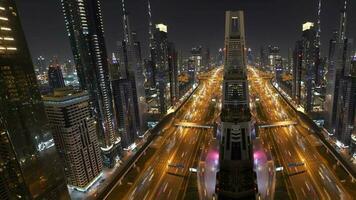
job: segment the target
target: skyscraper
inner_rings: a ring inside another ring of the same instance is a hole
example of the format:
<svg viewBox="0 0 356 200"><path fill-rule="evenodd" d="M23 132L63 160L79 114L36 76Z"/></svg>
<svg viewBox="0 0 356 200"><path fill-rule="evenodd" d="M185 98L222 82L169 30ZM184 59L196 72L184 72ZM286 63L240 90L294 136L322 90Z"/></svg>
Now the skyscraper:
<svg viewBox="0 0 356 200"><path fill-rule="evenodd" d="M245 43L244 15L243 11L227 11L225 25L225 47L226 49L223 84L223 92L221 118L221 126L222 138L220 148L220 169L218 175L218 195L223 199L233 197L254 197L254 188L252 156L251 131L251 117L249 105L249 97L246 62ZM241 188L247 189L242 192ZM231 181L232 179L237 181Z"/></svg>
<svg viewBox="0 0 356 200"><path fill-rule="evenodd" d="M133 82L129 80L125 74L123 74L127 71L121 68L125 68L125 65L120 65L120 62L114 57L110 66L110 78L113 96L114 104L114 114L116 118L117 123L118 131L122 139L122 147L127 150L133 144L135 140L138 136L139 127L136 119L138 118L137 113L134 106L134 93L133 95L134 90L132 90Z"/></svg>
<svg viewBox="0 0 356 200"><path fill-rule="evenodd" d="M344 75L345 69L347 69L347 65L346 60L350 58L351 45L350 41L346 39L345 33L346 31L346 21L347 1L345 0L344 4L340 12L340 19L339 30L330 41L329 54L329 58L327 78L327 82L325 102L325 106L326 114L325 121L326 127L331 134L335 133L338 108L338 99L341 94L340 89L340 81Z"/></svg>
<svg viewBox="0 0 356 200"><path fill-rule="evenodd" d="M179 98L179 90L178 75L178 71L177 56L178 54L175 48L175 47L174 43L170 42L169 41L168 48L168 57L169 73L170 91L171 100L171 104L174 105L175 103Z"/></svg>
<svg viewBox="0 0 356 200"><path fill-rule="evenodd" d="M131 31L131 25L129 19L129 14L125 6L125 0L122 0L123 17L123 21L124 39L122 43L122 55L121 55L125 72L126 73L121 74L132 83L131 89L133 94L132 101L136 114L134 120L136 120L136 124L140 134L144 132L146 128L146 121L145 117L147 108L145 93L144 82L145 80L143 72L143 65L142 61L140 44L137 38L137 33Z"/></svg>
<svg viewBox="0 0 356 200"><path fill-rule="evenodd" d="M68 193L61 163L55 149L51 132L49 131L48 122L41 97L39 92L36 78L33 66L23 30L21 25L17 8L13 0L0 0L0 46L0 148L0 195L2 199L69 199Z"/></svg>
<svg viewBox="0 0 356 200"><path fill-rule="evenodd" d="M160 114L165 114L171 105L170 87L169 76L168 50L168 45L167 26L163 24L156 24L156 28L154 34L154 46L153 61L155 66L156 86L157 93L158 97L159 109Z"/></svg>
<svg viewBox="0 0 356 200"><path fill-rule="evenodd" d="M296 42L294 68L293 72L294 76L295 99L297 103L301 105L307 113L312 112L317 104L315 93L316 91L316 83L317 77L319 73L317 73L320 62L319 55L319 50L317 46L317 31L315 28L314 23L310 22L305 22L302 27L302 39Z"/></svg>
<svg viewBox="0 0 356 200"><path fill-rule="evenodd" d="M100 145L104 156L104 162L110 166L116 156L116 145L120 140L116 132L113 117L112 96L111 96L107 58L105 43L104 39L102 18L100 2L99 0L88 0L84 1L68 0L61 0L67 30L73 53L81 89L88 90L90 98L92 114L95 116L95 119L98 123Z"/></svg>
<svg viewBox="0 0 356 200"><path fill-rule="evenodd" d="M48 81L49 85L52 90L57 88L61 88L65 87L65 85L62 71L57 58L54 58L51 63L48 69Z"/></svg>
<svg viewBox="0 0 356 200"><path fill-rule="evenodd" d="M43 56L39 56L36 61L36 64L38 72L39 73L41 74L47 71L47 65L46 60Z"/></svg>
<svg viewBox="0 0 356 200"><path fill-rule="evenodd" d="M69 186L81 191L87 191L95 182L100 176L103 166L100 149L97 136L96 122L91 114L89 99L89 94L85 91L78 91L67 88L56 89L52 94L44 96L44 102L51 129L53 130L53 136L57 150L65 166L65 172Z"/></svg>

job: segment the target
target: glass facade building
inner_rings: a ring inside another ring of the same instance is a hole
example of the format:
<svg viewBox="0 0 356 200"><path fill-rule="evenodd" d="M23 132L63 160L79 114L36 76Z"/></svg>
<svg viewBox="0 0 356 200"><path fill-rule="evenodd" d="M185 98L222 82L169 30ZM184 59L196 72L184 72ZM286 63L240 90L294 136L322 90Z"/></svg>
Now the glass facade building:
<svg viewBox="0 0 356 200"><path fill-rule="evenodd" d="M14 0L1 0L0 3L0 152L0 191L1 199L69 199L68 193L61 163L55 149L52 135L49 128L43 104L38 87L33 65L23 30L22 29L17 9Z"/></svg>

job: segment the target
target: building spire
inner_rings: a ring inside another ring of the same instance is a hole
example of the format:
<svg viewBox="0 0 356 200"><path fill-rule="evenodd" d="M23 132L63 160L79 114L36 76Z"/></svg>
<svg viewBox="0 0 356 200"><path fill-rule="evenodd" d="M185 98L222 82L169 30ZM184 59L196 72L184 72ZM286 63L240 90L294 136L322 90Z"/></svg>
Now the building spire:
<svg viewBox="0 0 356 200"><path fill-rule="evenodd" d="M345 40L346 38L346 31L347 15L347 0L345 0L344 3L343 9L342 7L340 14L341 14L340 20L339 35L339 42L341 42Z"/></svg>
<svg viewBox="0 0 356 200"><path fill-rule="evenodd" d="M124 40L126 43L127 44L131 44L131 33L129 21L129 16L125 6L125 0L122 0L123 17L124 34Z"/></svg>
<svg viewBox="0 0 356 200"><path fill-rule="evenodd" d="M154 41L153 31L154 29L153 30L152 16L151 7L150 0L147 1L148 5L148 9L149 25L149 46L150 50L152 49L154 44L153 45ZM151 57L153 56L151 55L150 55Z"/></svg>
<svg viewBox="0 0 356 200"><path fill-rule="evenodd" d="M319 54L320 54L321 38L320 40L321 36L321 13L322 3L321 1L323 0L319 0L318 6L317 21L317 27L318 25L317 29L316 38L317 42L317 46L319 49Z"/></svg>

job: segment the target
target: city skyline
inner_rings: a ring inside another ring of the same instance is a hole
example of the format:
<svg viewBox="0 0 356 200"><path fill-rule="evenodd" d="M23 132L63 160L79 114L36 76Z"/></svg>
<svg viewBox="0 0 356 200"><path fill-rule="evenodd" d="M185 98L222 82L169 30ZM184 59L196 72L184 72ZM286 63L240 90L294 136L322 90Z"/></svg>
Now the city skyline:
<svg viewBox="0 0 356 200"><path fill-rule="evenodd" d="M356 58L354 0L305 0L288 2L280 0L255 0L239 2L231 0L180 0L160 1L156 0L62 0L55 1L41 0L30 3L24 0L0 0L0 199L67 200L178 200L182 199L217 200L307 200L312 199L353 200L356 196ZM46 49L44 54L36 55L42 48ZM21 3L24 15L17 9ZM61 24L66 26L61 32ZM42 16L40 20L33 16Z"/></svg>
<svg viewBox="0 0 356 200"><path fill-rule="evenodd" d="M304 2L289 2L281 0L267 1L256 0L236 3L228 0L218 1L207 1L197 0L192 2L187 0L182 1L174 0L160 3L156 0L151 0L153 24L164 23L170 27L169 37L176 43L177 49L182 49L186 56L193 46L204 44L211 49L213 55L217 55L217 50L223 46L223 31L224 11L228 9L242 9L246 11L246 32L248 36L247 46L253 48L255 57L261 45L275 45L280 46L282 54L286 56L288 48L293 48L295 40L299 38L302 32L301 24L307 21L317 21L317 1L302 0ZM72 58L69 41L66 33L61 10L60 1L51 1L39 0L35 3L24 0L19 0L17 3L32 57L44 56L48 58L57 55L61 61L68 58ZM123 40L121 2L112 0L106 0L102 2L105 38L109 54L118 50L117 41ZM144 57L148 57L148 17L146 0L127 1L127 6L130 13L132 26L138 33L138 38L141 43ZM322 0L321 29L322 54L326 57L328 42L334 29L338 30L338 11L343 1ZM351 37L356 37L356 26L349 26L347 34ZM349 12L348 21L354 21L356 17L356 12ZM351 3L348 10L355 10L356 5ZM209 28L214 26L215 34L210 34ZM190 35L199 35L199 37L190 37ZM51 19L51 23L48 23L47 19ZM278 27L285 27L281 31Z"/></svg>

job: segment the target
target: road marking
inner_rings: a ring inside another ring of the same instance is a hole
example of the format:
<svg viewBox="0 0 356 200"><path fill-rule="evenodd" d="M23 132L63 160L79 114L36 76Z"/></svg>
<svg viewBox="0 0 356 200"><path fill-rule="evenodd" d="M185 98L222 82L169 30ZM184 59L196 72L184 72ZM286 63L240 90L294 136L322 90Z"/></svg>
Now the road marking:
<svg viewBox="0 0 356 200"><path fill-rule="evenodd" d="M165 192L168 186L168 182L167 181L164 187L163 192L164 193Z"/></svg>
<svg viewBox="0 0 356 200"><path fill-rule="evenodd" d="M169 198L171 194L172 190L173 189L170 189L167 197Z"/></svg>
<svg viewBox="0 0 356 200"><path fill-rule="evenodd" d="M148 191L144 197L143 200L145 200L148 196L150 191Z"/></svg>

